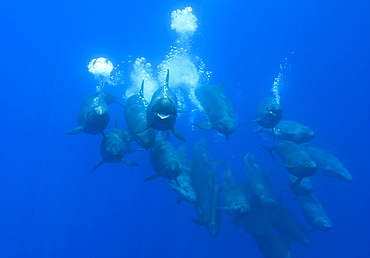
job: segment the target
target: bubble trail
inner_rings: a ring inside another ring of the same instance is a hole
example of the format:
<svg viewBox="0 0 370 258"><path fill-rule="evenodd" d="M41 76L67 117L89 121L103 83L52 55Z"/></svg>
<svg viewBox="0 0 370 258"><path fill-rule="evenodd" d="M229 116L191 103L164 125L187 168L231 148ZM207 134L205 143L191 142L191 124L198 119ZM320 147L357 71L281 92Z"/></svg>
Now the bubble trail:
<svg viewBox="0 0 370 258"><path fill-rule="evenodd" d="M277 103L280 104L281 98L281 92L284 87L286 87L287 81L287 77L290 70L290 65L288 61L288 58L285 58L283 64L280 64L280 72L279 72L277 77L274 80L273 85L271 89L275 97Z"/></svg>
<svg viewBox="0 0 370 258"><path fill-rule="evenodd" d="M165 81L167 68L170 72L170 84L178 98L180 108L187 108L185 101L185 99L189 99L198 109L201 109L200 105L194 95L194 91L200 84L200 82L204 83L208 81L210 73L204 71L205 66L201 58L192 54L191 47L191 38L195 33L198 27L197 22L198 20L192 12L193 11L191 7L187 7L183 10L177 9L171 13L171 29L177 33L178 37L175 42L175 46L172 46L169 53L159 66L158 80L162 85Z"/></svg>

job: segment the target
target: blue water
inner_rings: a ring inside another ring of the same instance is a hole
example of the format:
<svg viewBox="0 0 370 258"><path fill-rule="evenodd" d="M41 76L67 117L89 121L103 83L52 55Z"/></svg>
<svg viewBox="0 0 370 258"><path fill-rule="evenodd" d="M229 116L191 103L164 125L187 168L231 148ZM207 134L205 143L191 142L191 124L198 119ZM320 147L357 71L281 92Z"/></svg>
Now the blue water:
<svg viewBox="0 0 370 258"><path fill-rule="evenodd" d="M289 56L289 81L282 92L281 103L284 109L284 117L308 125L316 131L315 144L334 151L337 156L353 174L354 181L350 183L324 177L320 171L314 178L315 194L323 204L335 227L329 232L313 232L310 236L311 243L307 247L292 243L293 257L366 257L370 254L369 165L369 88L368 70L370 66L370 3L365 1L263 1L35 1L4 1L0 3L1 102L0 201L0 257L262 257L252 238L227 220L223 220L221 232L217 238L211 238L203 228L194 224L190 219L197 217L193 205L186 203L176 204L176 195L159 180L144 182L153 173L147 151L128 154L129 158L140 164L140 168L119 164L105 164L93 173L89 172L100 160L99 148L101 137L83 133L72 136L65 133L76 126L78 109L83 97L95 90L96 81L87 69L88 62L103 55L115 64L143 56L154 64L160 64L177 37L170 27L170 12L190 6L198 19L198 30L192 39L193 48L212 73L210 83L219 83L223 77L227 77L226 94L231 100L238 118L238 127L229 142L212 131L204 132L213 158L226 161L239 171L237 177L243 180L243 157L249 150L254 153L258 162L265 171L274 170L272 184L277 194L281 194L285 204L297 217L306 229L310 229L289 192L285 191L287 170L274 165L267 152L257 144L273 145L271 137L260 139L243 123L254 119L257 106L262 96L271 94L270 89L284 59ZM177 120L177 127L188 140L189 150L202 133L196 128L193 132L186 113ZM126 84L105 89L118 97L124 95ZM120 125L124 127L123 112L120 107L111 105L111 113L117 115ZM129 70L125 70L125 82L129 84ZM179 146L180 142L172 136L173 145ZM221 168L217 170L218 179L222 173Z"/></svg>

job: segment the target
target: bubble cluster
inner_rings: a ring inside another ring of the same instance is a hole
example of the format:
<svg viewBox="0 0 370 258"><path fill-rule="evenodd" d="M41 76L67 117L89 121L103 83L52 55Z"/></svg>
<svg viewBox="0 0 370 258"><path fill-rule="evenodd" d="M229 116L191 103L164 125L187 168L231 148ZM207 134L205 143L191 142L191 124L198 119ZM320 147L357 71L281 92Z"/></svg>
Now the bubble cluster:
<svg viewBox="0 0 370 258"><path fill-rule="evenodd" d="M167 69L171 70L170 71L170 85L173 87L178 87L182 85L186 87L197 87L199 79L199 75L198 70L189 54L187 54L187 50L182 48L172 47L169 54L167 55L165 60L159 65L160 71L158 76L160 81L164 81L166 74Z"/></svg>
<svg viewBox="0 0 370 258"><path fill-rule="evenodd" d="M143 57L139 58L137 58L133 64L133 69L131 73L131 78L132 86L127 89L125 94L126 98L138 93L140 89L143 80L145 80L144 85L144 96L147 101L150 102L152 96L156 89L159 88L159 85L155 78L154 79L152 65L146 61L147 60Z"/></svg>
<svg viewBox="0 0 370 258"><path fill-rule="evenodd" d="M158 80L162 83L164 83L166 76L166 71L169 70L170 72L170 85L172 89L177 90L182 90L182 94L186 94L188 99L198 108L201 109L201 108L194 94L195 89L199 86L201 75L203 72L204 65L200 58L195 58L190 54L190 50L185 48L177 47L172 47L169 53L159 66L159 71ZM185 103L180 103L184 106Z"/></svg>
<svg viewBox="0 0 370 258"><path fill-rule="evenodd" d="M111 75L112 71L117 68L113 66L112 62L107 59L103 57L100 57L89 62L88 67L89 72L93 74L95 78L99 83L99 85L95 87L97 91L101 91L104 87L106 83L110 84L111 85L116 85L122 83L122 73L119 71L115 72L115 74Z"/></svg>
<svg viewBox="0 0 370 258"><path fill-rule="evenodd" d="M94 74L96 76L108 77L109 79L110 74L114 68L112 62L107 59L103 57L99 57L101 58L94 59L88 64L88 68L90 73Z"/></svg>
<svg viewBox="0 0 370 258"><path fill-rule="evenodd" d="M184 10L180 10L178 9L172 12L171 15L171 29L175 30L180 36L184 36L184 37L188 36L192 36L196 30L198 26L197 25L197 20L196 16L192 13L192 8L187 6Z"/></svg>
<svg viewBox="0 0 370 258"><path fill-rule="evenodd" d="M211 73L206 71L204 62L197 56L192 54L190 37L193 35L197 28L197 19L193 13L191 7L187 7L183 10L176 10L171 13L172 22L170 27L178 33L178 37L175 42L175 46L171 46L169 54L167 54L162 62L156 68L159 69L154 72L151 64L147 62L144 57L139 58L134 61L131 74L131 79L132 85L126 90L125 97L127 98L134 94L138 93L140 89L142 81L145 80L144 89L144 95L146 100L150 102L152 95L158 88L166 83L167 70L170 70L169 83L171 88L177 96L180 109L188 109L186 100L190 100L198 110L203 110L196 98L194 92L201 82L207 83Z"/></svg>

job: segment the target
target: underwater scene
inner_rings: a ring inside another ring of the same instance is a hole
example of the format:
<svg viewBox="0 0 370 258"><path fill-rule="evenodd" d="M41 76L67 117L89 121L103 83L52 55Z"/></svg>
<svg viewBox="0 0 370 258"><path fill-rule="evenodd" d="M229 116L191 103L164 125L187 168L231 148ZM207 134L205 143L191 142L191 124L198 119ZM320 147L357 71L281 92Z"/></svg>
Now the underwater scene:
<svg viewBox="0 0 370 258"><path fill-rule="evenodd" d="M223 0L175 1L35 1L2 1L0 8L2 94L0 98L2 113L0 193L0 257L120 257L135 258L158 257L165 258L250 257L257 258L370 257L370 192L367 179L370 140L367 131L370 125L369 79L370 55L370 1L227 1Z"/></svg>

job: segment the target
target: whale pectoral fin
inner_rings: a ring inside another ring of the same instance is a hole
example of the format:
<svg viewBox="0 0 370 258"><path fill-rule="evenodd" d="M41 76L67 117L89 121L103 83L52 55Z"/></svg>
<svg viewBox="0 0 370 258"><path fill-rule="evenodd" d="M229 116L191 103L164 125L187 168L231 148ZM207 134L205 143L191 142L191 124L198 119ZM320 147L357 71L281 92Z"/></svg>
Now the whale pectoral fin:
<svg viewBox="0 0 370 258"><path fill-rule="evenodd" d="M277 165L287 168L295 168L295 166L290 164L277 164Z"/></svg>
<svg viewBox="0 0 370 258"><path fill-rule="evenodd" d="M111 103L115 103L119 105L124 108L126 107L122 104L122 103L117 100L116 100Z"/></svg>
<svg viewBox="0 0 370 258"><path fill-rule="evenodd" d="M172 127L171 131L177 138L186 142L186 139L185 138L177 129L173 128Z"/></svg>
<svg viewBox="0 0 370 258"><path fill-rule="evenodd" d="M229 135L225 135L227 141L231 140L230 139Z"/></svg>
<svg viewBox="0 0 370 258"><path fill-rule="evenodd" d="M300 178L296 178L298 179L291 185L291 188L294 188L300 184L303 178L301 176Z"/></svg>
<svg viewBox="0 0 370 258"><path fill-rule="evenodd" d="M200 226L205 226L203 225L205 224L200 221L195 219L191 219L194 223Z"/></svg>
<svg viewBox="0 0 370 258"><path fill-rule="evenodd" d="M103 160L99 162L91 171L91 172L98 168L99 167L106 162Z"/></svg>
<svg viewBox="0 0 370 258"><path fill-rule="evenodd" d="M82 132L84 129L84 127L83 126L79 126L67 132L67 134L71 134L72 135Z"/></svg>
<svg viewBox="0 0 370 258"><path fill-rule="evenodd" d="M209 130L213 129L213 127L211 123L207 122L202 122L204 123L192 123L192 125L194 125L201 129L205 130Z"/></svg>
<svg viewBox="0 0 370 258"><path fill-rule="evenodd" d="M173 189L176 189L177 187L176 183L171 180L167 181L169 182L165 181L164 180L164 184L165 184L169 187Z"/></svg>
<svg viewBox="0 0 370 258"><path fill-rule="evenodd" d="M105 141L106 139L106 137L104 132L101 133L104 139Z"/></svg>
<svg viewBox="0 0 370 258"><path fill-rule="evenodd" d="M181 198L179 196L176 202L177 204L181 203Z"/></svg>
<svg viewBox="0 0 370 258"><path fill-rule="evenodd" d="M253 123L258 122L262 119L258 119L244 123L243 124L243 125Z"/></svg>
<svg viewBox="0 0 370 258"><path fill-rule="evenodd" d="M126 164L132 166L140 166L135 162L130 160L125 157L123 157L121 161Z"/></svg>
<svg viewBox="0 0 370 258"><path fill-rule="evenodd" d="M153 180L159 177L158 174L155 174L145 179L144 181L148 181Z"/></svg>
<svg viewBox="0 0 370 258"><path fill-rule="evenodd" d="M267 150L270 155L275 163L276 163L274 156L272 152L272 149L271 149L266 146L262 144L258 144L265 149L266 150Z"/></svg>

